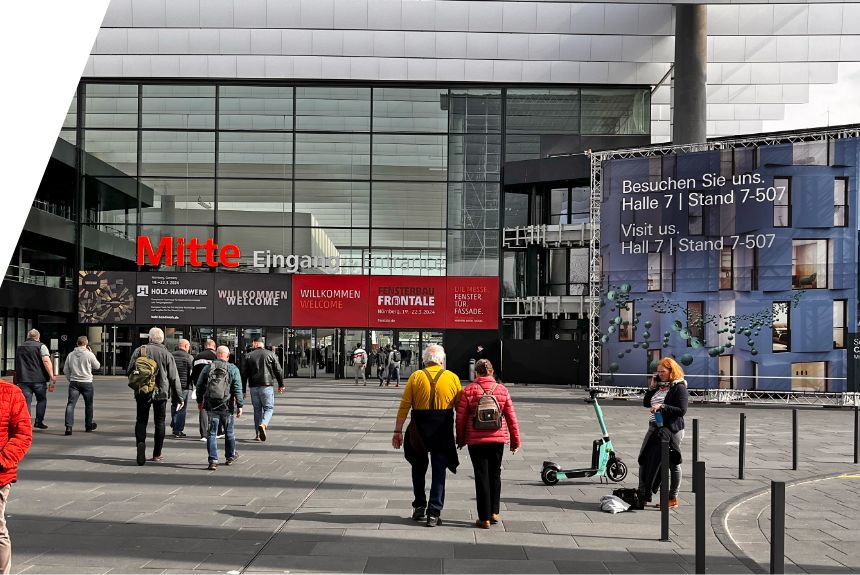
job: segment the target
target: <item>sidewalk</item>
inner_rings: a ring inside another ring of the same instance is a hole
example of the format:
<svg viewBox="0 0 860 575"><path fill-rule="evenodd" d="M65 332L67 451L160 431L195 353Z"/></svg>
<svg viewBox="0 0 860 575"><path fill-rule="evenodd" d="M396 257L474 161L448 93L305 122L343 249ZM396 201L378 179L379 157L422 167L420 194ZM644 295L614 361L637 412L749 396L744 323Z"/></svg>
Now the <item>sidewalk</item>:
<svg viewBox="0 0 860 575"><path fill-rule="evenodd" d="M588 479L567 481L548 488L539 479L542 460L552 459L565 466L587 466L599 428L584 393L563 388L510 386L525 443L517 456L506 455L503 477L501 523L488 530L475 529L474 486L467 450L461 451L458 473L448 477L444 525L432 530L410 520L412 494L408 463L389 444L401 388L353 387L349 382L315 381L290 382L285 393L278 396L267 443L253 442L251 406L237 423L239 463L208 473L204 444L196 441L196 412L189 412L188 440L166 439L164 464L134 465L134 403L123 379L104 379L96 382L96 432L63 437L64 384L50 395L46 431L35 431L35 443L19 472L6 513L13 544L13 573L167 573L324 571L383 573L692 573L694 569L694 498L689 484L693 417L701 419L701 457L708 463L707 514L728 500L769 486L769 481L858 472L852 462L853 412L805 408L800 412L801 470L790 472L791 414L788 409L690 406L680 507L671 514L671 543L659 543L659 512L654 509L616 515L600 513L596 500L616 487ZM857 552L850 547L860 523L856 478L790 488L787 553L804 571L860 569ZM647 425L647 411L635 402L607 401L602 404L613 443L631 470L624 486L637 486L635 457ZM750 565L724 547L708 525L708 564L710 573L749 573ZM738 412L747 413L747 480L737 481ZM740 548L766 568L768 552L766 543L752 538ZM732 534L755 532L736 511L726 521ZM83 403L76 414L82 424Z"/></svg>

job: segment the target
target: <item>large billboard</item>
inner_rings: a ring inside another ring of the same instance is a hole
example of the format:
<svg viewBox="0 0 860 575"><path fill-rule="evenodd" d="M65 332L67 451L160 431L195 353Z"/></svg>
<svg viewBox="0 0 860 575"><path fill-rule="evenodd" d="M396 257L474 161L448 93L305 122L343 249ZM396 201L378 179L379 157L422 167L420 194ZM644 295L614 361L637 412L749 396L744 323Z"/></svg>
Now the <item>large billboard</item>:
<svg viewBox="0 0 860 575"><path fill-rule="evenodd" d="M368 306L369 280L368 276L333 276L318 274L298 274L293 279L293 312L292 317L294 326L323 327L361 327L366 325L368 320Z"/></svg>
<svg viewBox="0 0 860 575"><path fill-rule="evenodd" d="M682 364L692 387L768 390L843 391L847 389L849 334L857 323L857 229L858 139L832 140L611 160L603 165L600 243L602 283L600 321L602 383L620 385L644 385L659 359L670 356Z"/></svg>
<svg viewBox="0 0 860 575"><path fill-rule="evenodd" d="M147 324L214 325L213 306L213 274L198 273L158 272L156 273L138 273L136 292L137 311L136 315L138 323Z"/></svg>
<svg viewBox="0 0 860 575"><path fill-rule="evenodd" d="M78 321L83 324L126 324L135 323L135 306L136 272L80 271L78 279Z"/></svg>
<svg viewBox="0 0 860 575"><path fill-rule="evenodd" d="M374 328L396 327L401 328L429 329L444 327L446 310L446 277L389 276L371 276L370 281L370 290L369 327Z"/></svg>
<svg viewBox="0 0 860 575"><path fill-rule="evenodd" d="M216 325L240 325L266 327L291 325L291 297L292 275L284 274L248 274L218 273L214 276L214 316Z"/></svg>

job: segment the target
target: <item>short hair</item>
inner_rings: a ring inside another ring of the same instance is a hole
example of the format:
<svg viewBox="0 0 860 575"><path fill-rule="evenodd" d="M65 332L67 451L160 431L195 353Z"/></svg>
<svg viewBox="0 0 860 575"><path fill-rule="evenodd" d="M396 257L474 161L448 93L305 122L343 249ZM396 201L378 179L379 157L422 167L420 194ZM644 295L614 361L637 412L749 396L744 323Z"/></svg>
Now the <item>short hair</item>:
<svg viewBox="0 0 860 575"><path fill-rule="evenodd" d="M163 343L164 339L164 333L161 329L157 327L153 327L148 331L149 340L153 343Z"/></svg>
<svg viewBox="0 0 860 575"><path fill-rule="evenodd" d="M490 361L486 359L481 359L476 362L475 373L479 376L488 376L493 369L492 365Z"/></svg>
<svg viewBox="0 0 860 575"><path fill-rule="evenodd" d="M40 333L39 331L35 329L31 329L28 333L28 339L32 339L37 340L40 338Z"/></svg>
<svg viewBox="0 0 860 575"><path fill-rule="evenodd" d="M682 367L676 362L671 358L667 357L659 361L658 367L663 367L670 371L670 381L684 380L685 376Z"/></svg>
<svg viewBox="0 0 860 575"><path fill-rule="evenodd" d="M422 357L425 364L434 363L432 364L442 365L446 357L444 349L441 345L431 345L424 350Z"/></svg>
<svg viewBox="0 0 860 575"><path fill-rule="evenodd" d="M183 345L187 345L190 346L190 341L186 339L182 338L181 338L178 343L178 347L180 347L180 349Z"/></svg>
<svg viewBox="0 0 860 575"><path fill-rule="evenodd" d="M216 342L212 339L211 338L207 338L205 345L205 349L215 349L217 346Z"/></svg>
<svg viewBox="0 0 860 575"><path fill-rule="evenodd" d="M230 349L226 346L219 346L216 351L216 357L226 356L228 359L230 355Z"/></svg>
<svg viewBox="0 0 860 575"><path fill-rule="evenodd" d="M77 338L77 346L80 347L87 346L88 344L88 340L87 336L81 336Z"/></svg>
<svg viewBox="0 0 860 575"><path fill-rule="evenodd" d="M264 342L260 339L259 338L255 338L252 343L252 347L256 348L258 347L262 347L264 346Z"/></svg>

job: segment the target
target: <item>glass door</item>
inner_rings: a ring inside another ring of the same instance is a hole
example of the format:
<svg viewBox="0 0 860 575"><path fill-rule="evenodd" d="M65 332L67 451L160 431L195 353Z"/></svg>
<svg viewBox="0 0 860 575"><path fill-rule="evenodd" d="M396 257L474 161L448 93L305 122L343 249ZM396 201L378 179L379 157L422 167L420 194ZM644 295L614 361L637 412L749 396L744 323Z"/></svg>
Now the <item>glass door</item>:
<svg viewBox="0 0 860 575"><path fill-rule="evenodd" d="M216 342L217 346L226 346L230 351L230 356L229 361L235 364L237 360L236 352L239 345L239 338L236 328L224 328L220 327L216 329Z"/></svg>
<svg viewBox="0 0 860 575"><path fill-rule="evenodd" d="M317 377L334 378L337 355L337 351L335 329L331 328L318 328L316 331L316 344L317 359L316 363L317 371Z"/></svg>
<svg viewBox="0 0 860 575"><path fill-rule="evenodd" d="M371 330L370 335L371 349L367 349L369 356L369 364L371 367L371 372L372 376L376 376L378 372L378 353L380 349L394 342L394 335L393 331L387 330ZM383 373L387 378L387 366L383 366Z"/></svg>
<svg viewBox="0 0 860 575"><path fill-rule="evenodd" d="M284 376L287 377L287 364L286 366L287 357L285 353L285 347L284 328L265 328L265 344L266 348L272 351L276 354Z"/></svg>
<svg viewBox="0 0 860 575"><path fill-rule="evenodd" d="M366 331L363 329L355 329L347 328L343 330L343 349L344 361L347 373L352 374L353 370L353 351L359 347L368 352L368 358L370 353L365 346L366 344Z"/></svg>
<svg viewBox="0 0 860 575"><path fill-rule="evenodd" d="M418 367L420 352L420 332L414 331L400 331L398 334L398 347L401 355L400 370L401 378L406 379L415 371L420 368Z"/></svg>
<svg viewBox="0 0 860 575"><path fill-rule="evenodd" d="M197 355L205 349L206 340L211 339L215 340L215 334L214 329L210 327L193 326L189 328L190 354L193 356Z"/></svg>
<svg viewBox="0 0 860 575"><path fill-rule="evenodd" d="M423 352L432 345L443 345L443 332L437 331L425 331L421 333L421 358L419 358L419 365L418 369L424 368L423 359Z"/></svg>
<svg viewBox="0 0 860 575"><path fill-rule="evenodd" d="M315 377L316 373L314 365L315 355L314 351L315 345L315 340L312 329L298 329L291 330L290 345L297 360L296 373L296 377L310 378Z"/></svg>
<svg viewBox="0 0 860 575"><path fill-rule="evenodd" d="M171 352L176 351L179 347L179 341L185 338L185 329L181 327L164 327L164 346Z"/></svg>

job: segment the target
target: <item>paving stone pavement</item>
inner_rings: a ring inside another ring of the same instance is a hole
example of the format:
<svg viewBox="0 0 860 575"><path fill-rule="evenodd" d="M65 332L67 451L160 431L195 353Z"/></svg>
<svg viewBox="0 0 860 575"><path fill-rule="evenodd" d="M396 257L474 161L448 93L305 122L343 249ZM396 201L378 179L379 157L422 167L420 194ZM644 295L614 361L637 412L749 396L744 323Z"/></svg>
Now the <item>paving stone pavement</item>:
<svg viewBox="0 0 860 575"><path fill-rule="evenodd" d="M659 512L653 509L614 515L599 512L597 500L616 486L589 479L566 481L548 488L538 478L543 460L552 459L568 467L589 465L591 444L600 431L584 392L562 387L510 386L523 434L524 446L516 456L505 455L500 524L488 530L475 529L474 482L466 449L457 474L448 476L444 525L432 530L410 520L412 494L409 466L389 442L402 389L355 386L348 382L291 380L285 393L278 396L267 443L254 442L251 406L237 423L239 463L207 472L205 444L196 440L196 412L189 412L189 439L166 439L164 463L136 466L133 433L135 406L123 379L101 377L96 383L96 432L63 436L64 383L50 397L45 431L35 430L34 445L19 470L19 482L13 486L6 514L13 545L13 573L214 573L218 572L515 573L694 573L694 496L690 492L691 418L699 418L702 432L700 452L708 467L707 504L709 516L721 503L768 486L771 479L786 480L860 472L853 463L853 414L848 410L803 409L800 413L801 467L790 472L791 416L789 409L692 405L687 417L688 433L683 445L685 480L680 494L681 506L671 514L671 542L660 543ZM857 478L841 478L789 487L786 552L791 570L808 572L860 570L857 547L860 518ZM767 563L767 525L763 496L737 508L725 521L727 530L759 565L741 560L721 544L710 524L707 533L708 573L747 573ZM606 400L602 404L613 443L631 470L624 486L637 486L635 459L647 424L647 411L636 402ZM747 413L747 479L737 480L738 412ZM82 423L82 401L76 417Z"/></svg>

